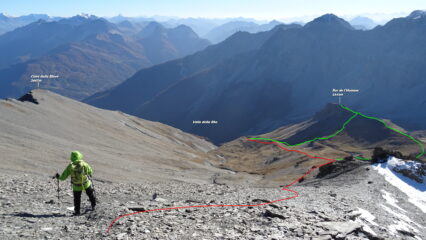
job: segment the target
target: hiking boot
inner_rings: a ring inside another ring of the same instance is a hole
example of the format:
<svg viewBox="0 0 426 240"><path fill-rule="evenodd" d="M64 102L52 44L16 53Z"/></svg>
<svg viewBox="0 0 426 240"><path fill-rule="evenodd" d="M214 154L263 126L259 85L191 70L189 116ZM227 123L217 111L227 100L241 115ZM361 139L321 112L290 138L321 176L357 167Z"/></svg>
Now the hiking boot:
<svg viewBox="0 0 426 240"><path fill-rule="evenodd" d="M81 215L80 212L75 212L74 211L73 216L80 216Z"/></svg>

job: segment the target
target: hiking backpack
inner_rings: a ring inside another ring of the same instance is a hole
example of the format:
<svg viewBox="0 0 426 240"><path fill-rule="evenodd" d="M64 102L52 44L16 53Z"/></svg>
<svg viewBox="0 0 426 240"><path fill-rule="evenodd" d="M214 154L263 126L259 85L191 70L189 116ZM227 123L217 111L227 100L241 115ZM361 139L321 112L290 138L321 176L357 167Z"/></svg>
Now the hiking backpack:
<svg viewBox="0 0 426 240"><path fill-rule="evenodd" d="M88 181L87 173L86 173L84 165L82 161L77 161L76 163L72 163L71 166L71 182L75 185L82 185Z"/></svg>

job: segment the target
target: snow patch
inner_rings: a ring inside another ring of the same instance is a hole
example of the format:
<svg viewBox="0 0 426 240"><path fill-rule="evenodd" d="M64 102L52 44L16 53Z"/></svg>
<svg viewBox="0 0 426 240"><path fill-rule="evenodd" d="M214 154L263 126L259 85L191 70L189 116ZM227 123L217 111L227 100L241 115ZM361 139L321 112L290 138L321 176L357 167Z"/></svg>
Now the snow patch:
<svg viewBox="0 0 426 240"><path fill-rule="evenodd" d="M370 228L367 224L363 223L362 222L362 227L364 231L368 232L374 236L378 236L377 235L371 228L371 226Z"/></svg>
<svg viewBox="0 0 426 240"><path fill-rule="evenodd" d="M368 211L364 209L358 207L358 210L353 212L356 214L360 214L358 218L355 221L361 224L364 230L375 236L377 236L377 234L372 230L370 226L369 226L364 222L367 222L375 226L379 226L378 225L375 221L374 223L375 216L373 215Z"/></svg>
<svg viewBox="0 0 426 240"><path fill-rule="evenodd" d="M377 226L378 225L375 221L374 223L375 216L373 215L368 211L364 209L360 208L359 207L357 211L354 211L354 213L357 213L361 215L358 217L368 222L373 225Z"/></svg>
<svg viewBox="0 0 426 240"><path fill-rule="evenodd" d="M421 227L416 223L412 221L409 217L403 214L398 213L389 208L384 205L381 206L388 212L393 215L394 215L395 218L399 219L392 224L388 226L389 232L394 235L398 234L398 230L399 230L418 233L419 232L417 228L412 225L415 225Z"/></svg>
<svg viewBox="0 0 426 240"><path fill-rule="evenodd" d="M389 213L396 217L400 222L404 222L408 224L410 224L410 226L415 225L418 227L423 227L418 224L410 219L409 217L404 214L399 213L394 211L388 207L382 204L382 208L386 210ZM413 227L411 228L417 232L419 232Z"/></svg>
<svg viewBox="0 0 426 240"><path fill-rule="evenodd" d="M405 167L410 168L415 163L412 161L403 161L399 159L394 157L390 157L387 162L383 163L374 164L373 167L374 170L378 171L378 173L384 176L385 180L397 188L408 196L408 201L417 207L423 212L426 213L426 191L425 178L423 183L420 183L402 175L392 170L396 167L401 168Z"/></svg>
<svg viewBox="0 0 426 240"><path fill-rule="evenodd" d="M392 194L382 189L381 192L383 193L382 197L385 199L388 204L402 211L403 212L407 212L399 206L398 205L398 200L396 200L396 199L392 197Z"/></svg>
<svg viewBox="0 0 426 240"><path fill-rule="evenodd" d="M1 16L8 18L15 18L15 17L7 13L0 13L0 17Z"/></svg>

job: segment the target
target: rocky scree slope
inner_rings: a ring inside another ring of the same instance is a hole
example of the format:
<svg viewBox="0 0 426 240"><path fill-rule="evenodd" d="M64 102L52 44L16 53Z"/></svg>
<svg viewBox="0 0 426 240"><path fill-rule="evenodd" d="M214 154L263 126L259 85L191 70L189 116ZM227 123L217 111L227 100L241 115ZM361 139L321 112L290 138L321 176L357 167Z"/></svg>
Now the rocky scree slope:
<svg viewBox="0 0 426 240"><path fill-rule="evenodd" d="M108 227L114 219L121 215L151 209L198 205L227 204L257 204L292 196L293 193L282 191L277 188L256 188L240 185L197 184L173 182L165 183L154 183L143 181L136 183L113 183L95 180L95 186L100 202L95 212L90 211L78 217L71 217L72 211L66 209L72 206L72 198L68 183L61 183L61 198L59 207L57 203L56 182L48 178L34 175L0 175L0 190L0 219L2 223L0 234L1 238L18 239L40 238L49 239L171 239L354 239L421 239L426 235L425 219L415 206L406 201L407 196L396 188L370 167L363 167L349 173L330 179L302 183L291 189L299 192L300 197L259 207L230 207L192 208L135 214L118 220L107 233ZM90 207L84 194L83 199L83 210Z"/></svg>

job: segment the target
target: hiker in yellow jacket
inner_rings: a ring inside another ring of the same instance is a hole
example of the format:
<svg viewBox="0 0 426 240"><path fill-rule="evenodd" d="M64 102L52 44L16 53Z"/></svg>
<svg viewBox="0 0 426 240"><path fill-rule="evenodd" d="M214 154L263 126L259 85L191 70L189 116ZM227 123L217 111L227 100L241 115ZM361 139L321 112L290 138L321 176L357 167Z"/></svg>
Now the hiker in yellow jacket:
<svg viewBox="0 0 426 240"><path fill-rule="evenodd" d="M82 160L83 156L79 151L73 151L70 158L71 162L66 168L60 176L57 172L55 177L62 181L66 180L71 175L71 182L73 186L74 206L74 216L80 215L80 211L81 197L82 192L84 189L91 202L92 210L94 210L96 205L96 200L93 187L92 189L92 184L89 178L93 175L93 171L89 164Z"/></svg>

